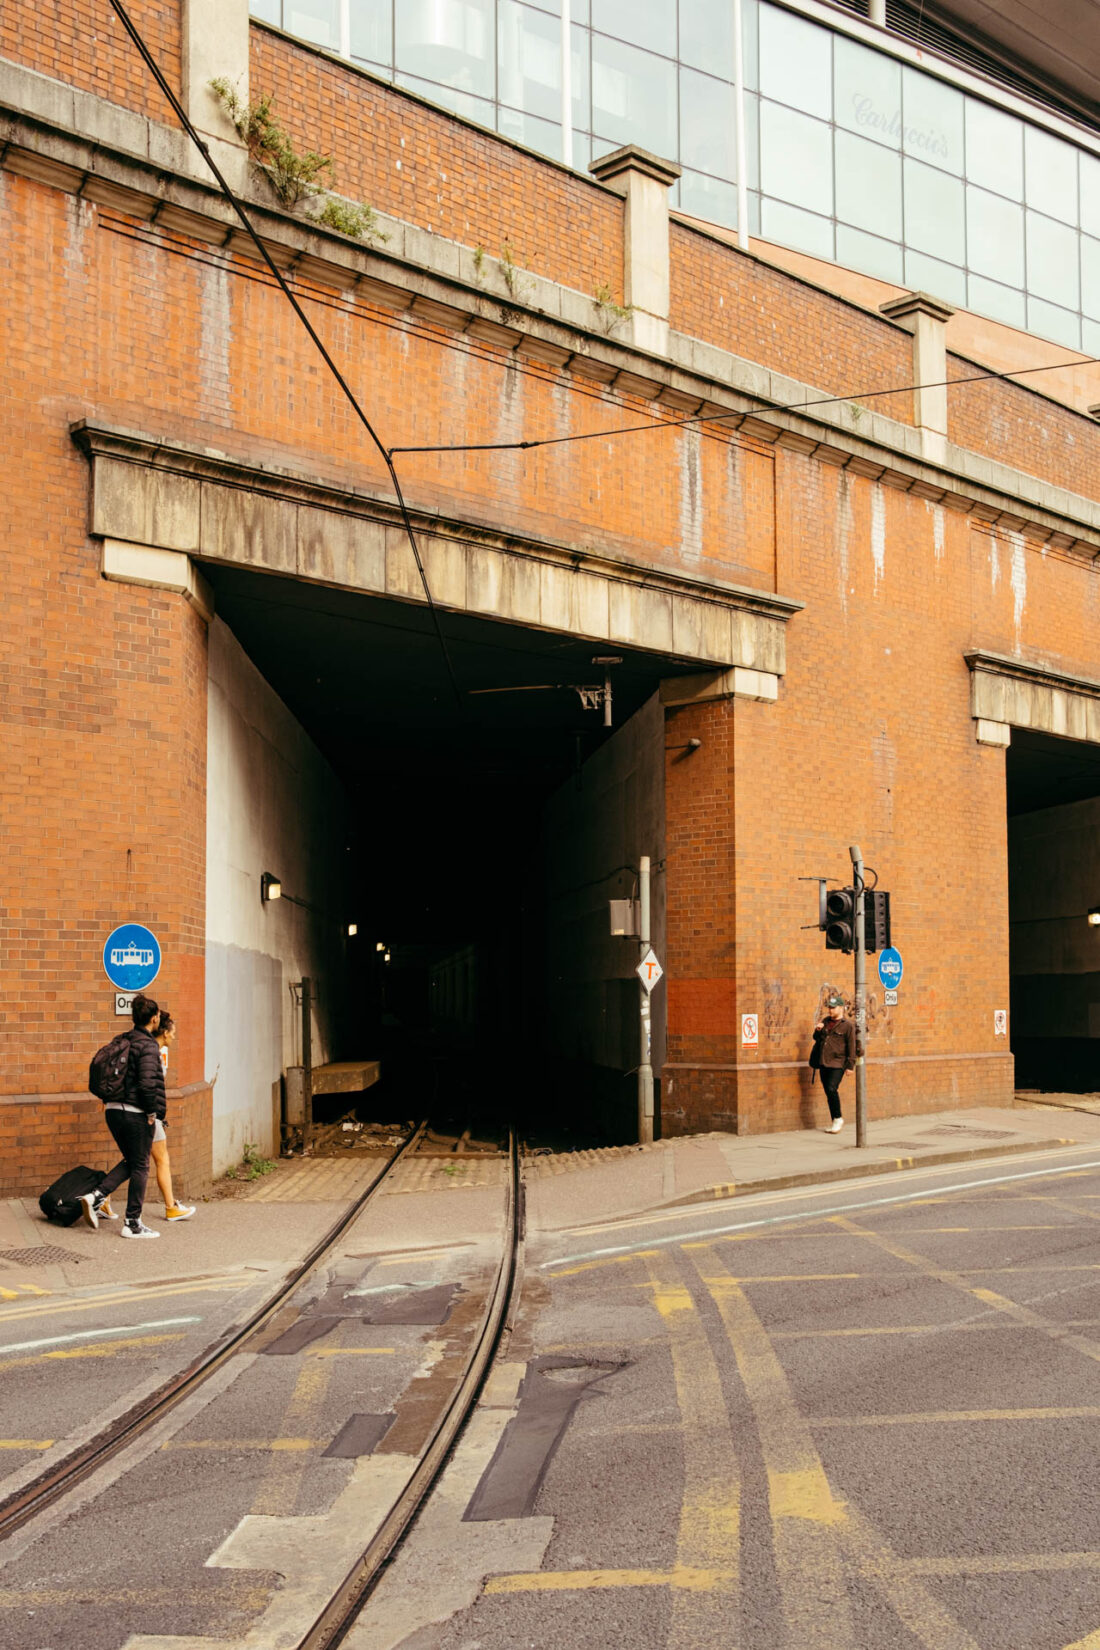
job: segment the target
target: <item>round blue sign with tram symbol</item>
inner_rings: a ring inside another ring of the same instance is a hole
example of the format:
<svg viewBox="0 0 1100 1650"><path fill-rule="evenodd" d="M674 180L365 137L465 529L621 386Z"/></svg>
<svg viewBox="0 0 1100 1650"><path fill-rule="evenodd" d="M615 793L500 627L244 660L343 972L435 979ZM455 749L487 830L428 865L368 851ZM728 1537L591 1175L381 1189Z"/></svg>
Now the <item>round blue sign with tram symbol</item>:
<svg viewBox="0 0 1100 1650"><path fill-rule="evenodd" d="M889 947L880 952L878 964L879 977L883 987L889 990L896 990L902 978L903 972L903 962L900 952L895 948Z"/></svg>
<svg viewBox="0 0 1100 1650"><path fill-rule="evenodd" d="M132 922L117 927L108 937L103 948L103 965L108 978L117 991L132 992L142 991L154 981L160 969L162 957L160 945L154 934L146 927Z"/></svg>

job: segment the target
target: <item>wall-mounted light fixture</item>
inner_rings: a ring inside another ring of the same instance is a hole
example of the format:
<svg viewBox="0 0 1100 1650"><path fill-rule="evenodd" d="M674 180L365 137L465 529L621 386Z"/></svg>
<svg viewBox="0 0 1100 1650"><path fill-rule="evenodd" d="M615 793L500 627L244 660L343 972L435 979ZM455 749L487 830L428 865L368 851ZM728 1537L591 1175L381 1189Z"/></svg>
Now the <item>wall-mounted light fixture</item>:
<svg viewBox="0 0 1100 1650"><path fill-rule="evenodd" d="M280 899L282 895L282 888L281 879L271 873L265 872L261 874L261 900L265 903Z"/></svg>
<svg viewBox="0 0 1100 1650"><path fill-rule="evenodd" d="M679 750L691 753L702 747L702 740L697 737L693 737L681 744L665 746L666 750L673 751Z"/></svg>
<svg viewBox="0 0 1100 1650"><path fill-rule="evenodd" d="M358 925L355 923L349 923L347 926L347 933L348 937L355 937L358 932Z"/></svg>
<svg viewBox="0 0 1100 1650"><path fill-rule="evenodd" d="M378 941L375 948L377 953L384 953L386 950L385 942Z"/></svg>
<svg viewBox="0 0 1100 1650"><path fill-rule="evenodd" d="M1100 926L1100 907L1093 907L1088 911L1087 918L1089 925L1094 926Z"/></svg>

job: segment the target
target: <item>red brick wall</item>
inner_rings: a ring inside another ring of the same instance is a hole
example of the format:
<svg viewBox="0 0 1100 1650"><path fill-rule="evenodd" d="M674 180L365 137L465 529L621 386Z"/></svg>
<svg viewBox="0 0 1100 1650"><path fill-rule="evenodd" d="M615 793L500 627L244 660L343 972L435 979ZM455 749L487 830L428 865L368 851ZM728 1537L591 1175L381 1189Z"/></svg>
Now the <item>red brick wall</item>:
<svg viewBox="0 0 1100 1650"><path fill-rule="evenodd" d="M1026 376L1016 382L990 378L962 384L948 392L948 434L951 441L1091 499L1100 497L1100 425L1029 389ZM948 377L968 380L983 369L960 357L948 356Z"/></svg>
<svg viewBox="0 0 1100 1650"><path fill-rule="evenodd" d="M111 386L132 367L148 383L160 343L142 342L143 326L105 317L95 259L96 213L89 205L6 175L5 289L17 297L6 317L7 394L0 395L4 451L18 457L0 497L0 524L5 550L5 606L0 658L0 722L6 778L0 796L4 851L0 930L7 980L0 1008L0 1091L83 1092L91 1053L119 1029L101 959L104 940L115 925L129 919L151 925L161 942L165 962L152 992L170 1005L179 1023L178 1082L203 1080L205 864L206 628L183 597L102 580L99 545L87 536L89 469L68 435L70 423L109 401Z"/></svg>
<svg viewBox="0 0 1100 1650"><path fill-rule="evenodd" d="M606 282L619 295L622 287L622 201L604 187L554 166L325 56L254 23L251 32L251 96L274 93L275 110L300 147L334 156L334 187L341 193L365 199L370 205L497 257L506 240L519 266L589 294Z"/></svg>
<svg viewBox="0 0 1100 1650"><path fill-rule="evenodd" d="M162 121L170 117L165 102L108 0L34 0L34 4L7 4L0 11L0 56ZM129 0L128 10L174 90L179 93L181 70L181 0Z"/></svg>
<svg viewBox="0 0 1100 1650"><path fill-rule="evenodd" d="M106 1171L118 1161L119 1151L105 1125L102 1103L88 1094L33 1093L0 1095L0 1197L36 1197L65 1171L80 1164ZM198 1198L208 1194L211 1184L211 1086L203 1083L168 1091L168 1132L174 1191L179 1198ZM159 1201L154 1172L151 1168L146 1200L150 1208ZM125 1190L115 1201L122 1207Z"/></svg>

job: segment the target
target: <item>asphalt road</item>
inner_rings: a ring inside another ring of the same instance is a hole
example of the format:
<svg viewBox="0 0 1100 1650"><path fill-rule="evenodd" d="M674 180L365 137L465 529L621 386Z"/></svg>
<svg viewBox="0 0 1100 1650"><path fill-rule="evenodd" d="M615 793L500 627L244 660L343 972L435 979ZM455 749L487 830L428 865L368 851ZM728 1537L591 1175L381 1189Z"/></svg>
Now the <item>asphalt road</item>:
<svg viewBox="0 0 1100 1650"><path fill-rule="evenodd" d="M566 1233L529 1243L523 1312L506 1355L521 1384L502 1432L486 1413L470 1430L430 1505L348 1641L351 1650L556 1650L569 1645L685 1650L1100 1650L1100 1163L1081 1151L775 1195Z"/></svg>

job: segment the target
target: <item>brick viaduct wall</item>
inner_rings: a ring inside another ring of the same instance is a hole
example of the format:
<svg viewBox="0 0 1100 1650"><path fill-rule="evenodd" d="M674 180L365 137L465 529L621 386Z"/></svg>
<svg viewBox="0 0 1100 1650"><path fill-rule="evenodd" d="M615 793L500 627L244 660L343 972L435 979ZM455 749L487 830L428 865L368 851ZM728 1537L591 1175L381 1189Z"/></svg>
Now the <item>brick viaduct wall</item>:
<svg viewBox="0 0 1100 1650"><path fill-rule="evenodd" d="M413 505L796 597L807 606L790 624L787 673L776 705L731 701L669 712L676 742L701 737L699 753L668 771L669 1032L664 1127L794 1125L809 1116L804 1071L807 1026L839 963L799 928L813 913L801 874L842 874L846 844L857 839L894 893L907 968L904 1012L873 1006L872 1106L895 1112L1009 1094L1012 1065L992 1031L992 1006L1008 1006L1004 754L975 744L963 653L973 646L1040 657L1097 677L1098 576L1083 563L813 458L712 429L644 436L644 453L602 440L543 452L409 460L402 472ZM103 1125L82 1094L89 1053L115 1029L95 945L121 911L156 928L168 959L155 989L178 1017L179 1132L172 1141L192 1192L209 1172L203 1024L206 631L183 597L103 582L88 525L88 470L68 431L83 416L381 489L382 472L318 370L281 297L251 263L7 172L0 172L0 234L8 308L2 422L8 451L21 455L0 503L6 553L0 708L5 753L3 935L8 978L1 1015L0 1192L60 1159L101 1161L89 1131ZM334 149L339 187L492 252L509 238L521 263L585 291L621 277L621 205L615 197L263 29L253 28L253 90L273 89L300 141ZM432 325L312 287L309 311L390 440L430 440L459 428L475 441L616 426L652 407ZM898 329L692 231L673 230L674 321L730 349L836 390L905 373L909 342ZM1095 497L1100 430L1025 389L995 383L952 403L957 439ZM2 50L82 86L105 69L116 98L145 108L137 80L87 38L67 59L48 34ZM983 913L980 931L967 932L928 895L930 873ZM740 1013L761 1015L760 1050L740 1049ZM161 19L169 57L175 7L144 7ZM453 181L472 169L479 181L469 193Z"/></svg>

